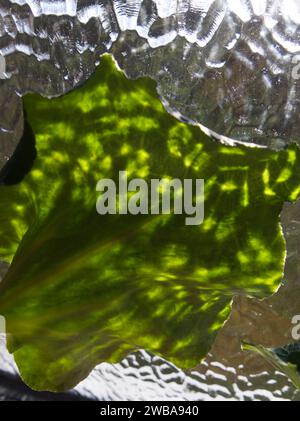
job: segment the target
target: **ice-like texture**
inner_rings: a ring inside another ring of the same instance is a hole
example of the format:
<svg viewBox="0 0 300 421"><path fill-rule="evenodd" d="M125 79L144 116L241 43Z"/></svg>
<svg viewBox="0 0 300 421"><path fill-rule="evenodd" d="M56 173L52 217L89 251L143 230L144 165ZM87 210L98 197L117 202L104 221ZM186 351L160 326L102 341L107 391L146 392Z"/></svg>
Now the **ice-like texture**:
<svg viewBox="0 0 300 421"><path fill-rule="evenodd" d="M148 74L157 81L160 95L167 109L179 118L202 125L221 136L244 142L280 148L292 141L300 142L299 96L300 82L300 3L296 0L53 0L0 0L0 54L6 58L6 80L1 82L0 153L8 158L19 136L18 130L14 139L2 130L12 130L10 109L15 109L14 120L20 113L19 97L12 92L20 94L31 90L49 96L63 94L84 81L90 76L103 53L111 52L128 76L134 78Z"/></svg>

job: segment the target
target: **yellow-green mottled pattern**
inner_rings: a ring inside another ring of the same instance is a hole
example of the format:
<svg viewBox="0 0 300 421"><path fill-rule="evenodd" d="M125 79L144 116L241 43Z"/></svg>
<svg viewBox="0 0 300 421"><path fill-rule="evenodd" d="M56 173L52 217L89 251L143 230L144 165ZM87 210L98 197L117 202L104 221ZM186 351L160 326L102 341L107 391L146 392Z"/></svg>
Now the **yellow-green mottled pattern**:
<svg viewBox="0 0 300 421"><path fill-rule="evenodd" d="M1 220L0 257L13 262L0 290L0 313L6 316L8 330L11 334L10 345L25 381L34 389L62 390L72 387L101 361L116 362L133 349L143 348L163 356L181 367L192 368L206 355L218 331L228 316L233 294L246 293L262 297L275 291L281 278L284 256L284 243L278 220L283 201L296 199L300 192L299 150L295 147L277 154L266 150L227 147L211 141L197 128L182 124L166 113L157 97L154 83L149 80L128 81L107 56L93 77L85 86L62 98L49 100L33 95L26 97L25 106L29 121L36 135L38 158L31 172L19 186L0 188L0 215ZM205 223L200 226L185 226L185 216L99 216L96 212L96 182L102 178L117 178L120 170L127 170L130 177L155 178L205 178Z"/></svg>

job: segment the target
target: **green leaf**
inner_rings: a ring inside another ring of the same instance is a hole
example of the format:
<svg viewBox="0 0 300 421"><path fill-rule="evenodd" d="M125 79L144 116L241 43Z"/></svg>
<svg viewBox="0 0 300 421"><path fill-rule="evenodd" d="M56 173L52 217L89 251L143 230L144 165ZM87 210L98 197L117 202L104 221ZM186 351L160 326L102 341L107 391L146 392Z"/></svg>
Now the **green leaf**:
<svg viewBox="0 0 300 421"><path fill-rule="evenodd" d="M32 94L25 98L25 110L36 137L38 157L30 174L18 186L0 187L0 258L13 263L0 288L0 313L6 317L10 350L14 355L24 380L34 389L64 390L73 386L86 376L95 365L103 361L116 362L133 350L143 348L160 355L186 369L194 367L208 352L218 331L228 316L233 295L243 293L263 297L274 292L280 282L285 254L284 242L278 221L283 202L296 199L300 191L299 150L295 147L277 154L263 149L232 148L213 142L198 129L179 122L165 111L158 98L154 82L148 79L129 81L115 67L111 59L105 56L97 72L84 86L61 98L49 100ZM96 183L103 178L117 179L120 170L127 170L131 178L195 178L205 179L205 222L199 226L185 226L185 215L121 215L99 216L96 211Z"/></svg>
<svg viewBox="0 0 300 421"><path fill-rule="evenodd" d="M246 351L254 352L262 357L275 368L285 374L293 383L300 390L300 374L299 370L300 364L300 355L299 344L292 344L281 348L271 349L258 345L244 344L242 348Z"/></svg>

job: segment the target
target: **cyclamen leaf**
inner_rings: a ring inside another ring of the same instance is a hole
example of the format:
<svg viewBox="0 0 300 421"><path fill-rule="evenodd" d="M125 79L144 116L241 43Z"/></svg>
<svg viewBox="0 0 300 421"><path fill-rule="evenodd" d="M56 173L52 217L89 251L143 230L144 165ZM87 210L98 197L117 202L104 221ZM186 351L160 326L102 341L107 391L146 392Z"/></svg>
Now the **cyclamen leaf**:
<svg viewBox="0 0 300 421"><path fill-rule="evenodd" d="M91 80L82 87L63 97L50 100L34 95L27 96L24 101L29 121L36 136L38 156L31 172L20 185L0 188L0 257L12 263L10 269L0 287L0 313L6 317L7 330L10 334L9 349L14 355L24 381L34 389L59 391L72 387L87 375L94 366L103 361L117 362L132 350L143 348L163 356L183 368L193 368L208 352L218 331L228 317L232 295L243 293L263 297L275 291L281 279L284 256L284 244L278 217L284 201L296 199L300 191L299 151L296 147L277 153L261 149L231 148L212 142L197 128L179 122L164 110L157 96L154 82L148 79L129 81L115 67L110 57L103 57L101 65ZM99 216L96 211L96 183L103 178L117 179L120 170L127 170L131 178L180 178L205 179L205 222L200 226L185 226L185 215L144 216Z"/></svg>

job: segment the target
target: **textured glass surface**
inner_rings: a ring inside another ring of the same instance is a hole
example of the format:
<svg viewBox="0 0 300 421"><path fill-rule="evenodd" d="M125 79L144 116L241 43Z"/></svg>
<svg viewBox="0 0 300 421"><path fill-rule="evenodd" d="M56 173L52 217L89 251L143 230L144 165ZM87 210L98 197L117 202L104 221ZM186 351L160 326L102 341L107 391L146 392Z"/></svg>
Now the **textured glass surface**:
<svg viewBox="0 0 300 421"><path fill-rule="evenodd" d="M1 81L1 104L6 103L4 110L14 108L14 116L6 112L1 115L1 157L9 156L17 140L11 137L12 122L20 118L20 101L14 90L19 94L29 91L39 92L46 96L60 95L86 80L91 74L103 53L111 52L128 76L134 78L148 74L157 81L160 95L167 109L180 118L206 127L221 136L248 143L254 143L279 148L292 141L299 142L299 66L300 40L299 36L300 6L296 0L168 0L13 0L0 0L0 54L6 58L6 80Z"/></svg>

